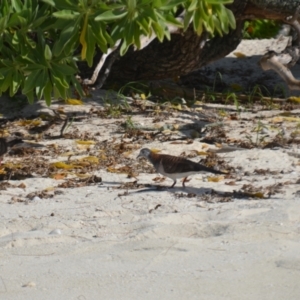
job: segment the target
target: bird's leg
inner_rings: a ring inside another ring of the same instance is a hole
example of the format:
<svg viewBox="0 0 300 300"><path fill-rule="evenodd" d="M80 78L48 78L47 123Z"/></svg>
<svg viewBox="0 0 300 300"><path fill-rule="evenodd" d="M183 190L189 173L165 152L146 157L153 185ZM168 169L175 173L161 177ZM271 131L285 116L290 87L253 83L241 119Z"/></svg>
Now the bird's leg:
<svg viewBox="0 0 300 300"><path fill-rule="evenodd" d="M187 181L187 177L185 177L182 182L183 187L185 188L185 182Z"/></svg>
<svg viewBox="0 0 300 300"><path fill-rule="evenodd" d="M173 188L175 185L177 181L175 179L174 182L170 188Z"/></svg>

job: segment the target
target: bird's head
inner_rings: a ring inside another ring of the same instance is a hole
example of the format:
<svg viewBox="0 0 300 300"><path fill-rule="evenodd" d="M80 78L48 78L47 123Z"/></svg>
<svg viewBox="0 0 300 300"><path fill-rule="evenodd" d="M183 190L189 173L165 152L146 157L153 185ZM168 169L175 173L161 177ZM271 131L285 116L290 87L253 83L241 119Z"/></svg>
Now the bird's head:
<svg viewBox="0 0 300 300"><path fill-rule="evenodd" d="M138 154L137 158L144 157L148 159L149 159L150 153L151 155L151 150L147 148L143 148L142 150L141 148L139 155Z"/></svg>

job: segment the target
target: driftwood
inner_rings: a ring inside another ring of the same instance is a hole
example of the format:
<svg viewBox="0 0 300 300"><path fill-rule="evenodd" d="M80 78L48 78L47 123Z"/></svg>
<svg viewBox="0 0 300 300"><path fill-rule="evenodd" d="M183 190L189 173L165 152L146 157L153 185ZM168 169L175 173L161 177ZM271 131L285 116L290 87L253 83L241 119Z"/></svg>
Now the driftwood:
<svg viewBox="0 0 300 300"><path fill-rule="evenodd" d="M121 82L143 80L155 80L169 78L175 78L187 74L223 57L235 50L242 38L242 30L244 22L248 19L263 18L273 20L281 20L292 25L300 37L300 27L298 19L300 4L300 0L235 0L232 4L228 6L233 12L236 18L237 27L222 37L218 36L208 40L205 31L201 36L197 36L191 27L184 33L173 32L171 41L165 41L161 43L156 39L149 39L142 50L137 51L132 47L122 58L117 54L117 50L101 59L102 53L97 53L94 60L95 62L92 68L87 68L85 64L80 64L79 68L81 72L80 76L86 84L101 87L108 75L108 82ZM299 56L299 52L298 45L292 45L283 53L267 53L260 63L264 70L272 69L279 74L288 84L291 89L299 89L300 83L292 74L289 69L294 62L298 60ZM97 72L93 75L95 68ZM99 76L94 75L99 73Z"/></svg>

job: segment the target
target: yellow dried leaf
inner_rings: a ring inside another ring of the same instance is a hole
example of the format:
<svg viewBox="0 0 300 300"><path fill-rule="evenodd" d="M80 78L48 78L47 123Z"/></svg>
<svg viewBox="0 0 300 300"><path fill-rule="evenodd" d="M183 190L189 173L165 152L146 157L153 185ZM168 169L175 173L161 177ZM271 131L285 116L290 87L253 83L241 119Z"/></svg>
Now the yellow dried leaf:
<svg viewBox="0 0 300 300"><path fill-rule="evenodd" d="M140 96L142 100L145 100L146 98L145 94L142 93Z"/></svg>
<svg viewBox="0 0 300 300"><path fill-rule="evenodd" d="M224 179L224 176L215 176L213 177L209 177L207 178L208 182L218 182Z"/></svg>
<svg viewBox="0 0 300 300"><path fill-rule="evenodd" d="M218 114L222 117L227 117L228 115L228 113L222 110L223 111L219 111Z"/></svg>
<svg viewBox="0 0 300 300"><path fill-rule="evenodd" d="M70 152L65 152L59 155L62 157L69 157L75 155L75 152L74 152L68 151Z"/></svg>
<svg viewBox="0 0 300 300"><path fill-rule="evenodd" d="M168 129L167 130L163 130L162 133L163 134L167 135L172 134L172 131Z"/></svg>
<svg viewBox="0 0 300 300"><path fill-rule="evenodd" d="M202 147L202 149L205 149L209 147L207 144L203 144Z"/></svg>
<svg viewBox="0 0 300 300"><path fill-rule="evenodd" d="M56 180L60 180L65 179L65 177L68 175L64 173L58 173L56 174L52 174L50 177Z"/></svg>
<svg viewBox="0 0 300 300"><path fill-rule="evenodd" d="M66 104L73 105L83 105L83 101L77 99L73 99L69 98L65 100Z"/></svg>
<svg viewBox="0 0 300 300"><path fill-rule="evenodd" d="M82 179L90 177L92 175L89 174L75 173L75 177L76 176L79 178L84 178Z"/></svg>
<svg viewBox="0 0 300 300"><path fill-rule="evenodd" d="M82 140L76 140L76 143L82 145L92 145L96 144L96 142L91 140L84 141Z"/></svg>
<svg viewBox="0 0 300 300"><path fill-rule="evenodd" d="M244 53L240 52L234 52L233 54L238 58L243 58L247 57Z"/></svg>
<svg viewBox="0 0 300 300"><path fill-rule="evenodd" d="M59 108L58 107L56 111L58 112L56 113L65 114L64 109L63 105L62 107L61 105Z"/></svg>
<svg viewBox="0 0 300 300"><path fill-rule="evenodd" d="M262 192L259 192L252 194L252 196L258 198L263 199L264 198L264 194Z"/></svg>
<svg viewBox="0 0 300 300"><path fill-rule="evenodd" d="M286 100L289 102L300 103L300 97L290 97Z"/></svg>
<svg viewBox="0 0 300 300"><path fill-rule="evenodd" d="M201 107L197 107L193 110L198 111L202 111L204 109Z"/></svg>
<svg viewBox="0 0 300 300"><path fill-rule="evenodd" d="M288 111L283 111L285 112L281 112L281 113L277 115L282 116L288 117L293 115L292 114L292 113Z"/></svg>
<svg viewBox="0 0 300 300"><path fill-rule="evenodd" d="M23 166L22 164L7 162L6 163L2 165L5 167L6 167L10 169L18 169L23 167Z"/></svg>
<svg viewBox="0 0 300 300"><path fill-rule="evenodd" d="M202 155L206 156L209 154L207 152L201 151L196 151L197 155Z"/></svg>
<svg viewBox="0 0 300 300"><path fill-rule="evenodd" d="M52 186L50 187L48 187L43 190L47 192L52 191L56 189Z"/></svg>
<svg viewBox="0 0 300 300"><path fill-rule="evenodd" d="M274 123L282 123L283 122L283 118L281 117L276 117L272 118L271 122Z"/></svg>
<svg viewBox="0 0 300 300"><path fill-rule="evenodd" d="M4 129L1 129L0 132L0 136L2 137L9 136L9 134L8 130Z"/></svg>
<svg viewBox="0 0 300 300"><path fill-rule="evenodd" d="M74 169L76 166L71 164L67 164L64 162L56 162L49 165L52 167L54 167L60 169L66 169L66 170L70 169Z"/></svg>
<svg viewBox="0 0 300 300"><path fill-rule="evenodd" d="M34 120L21 120L17 122L16 121L17 125L22 126L31 126L35 127L41 125L41 120L38 119Z"/></svg>
<svg viewBox="0 0 300 300"><path fill-rule="evenodd" d="M173 104L172 107L173 109L180 110L181 112L182 108L181 104L176 104L178 105Z"/></svg>
<svg viewBox="0 0 300 300"><path fill-rule="evenodd" d="M194 102L194 105L202 105L203 103L204 102L198 100ZM201 109L202 111L202 106Z"/></svg>
<svg viewBox="0 0 300 300"><path fill-rule="evenodd" d="M99 159L95 156L86 156L88 157L84 157L79 160L86 161L87 161L91 163L99 163Z"/></svg>
<svg viewBox="0 0 300 300"><path fill-rule="evenodd" d="M284 121L291 122L300 122L300 118L294 117L282 117Z"/></svg>

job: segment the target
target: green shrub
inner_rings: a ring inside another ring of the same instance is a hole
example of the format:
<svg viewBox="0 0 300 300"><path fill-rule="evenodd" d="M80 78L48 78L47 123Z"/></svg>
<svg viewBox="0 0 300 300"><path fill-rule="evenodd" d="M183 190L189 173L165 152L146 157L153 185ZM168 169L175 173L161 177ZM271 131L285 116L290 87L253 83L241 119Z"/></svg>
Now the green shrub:
<svg viewBox="0 0 300 300"><path fill-rule="evenodd" d="M278 33L282 22L272 20L260 19L262 20L258 20L246 21L244 25L244 38L247 39L252 39L256 38L261 39L266 39L275 37Z"/></svg>
<svg viewBox="0 0 300 300"><path fill-rule="evenodd" d="M77 60L86 60L91 67L97 46L104 53L118 42L122 42L119 54L124 55L130 46L134 45L137 49L141 49L141 37L155 35L161 42L165 38L170 39L169 25L186 30L191 23L195 31L200 35L204 29L212 34L217 33L221 35L235 27L235 20L231 11L223 6L233 0L190 0L186 1L176 0L130 0L126 1L120 0L103 1L91 0L0 0L0 95L7 90L12 97L19 89L25 95L31 103L36 99L45 99L49 106L53 97L70 98L70 86L74 86L82 96L82 89L75 76L78 71ZM178 11L184 11L184 19L175 18Z"/></svg>

